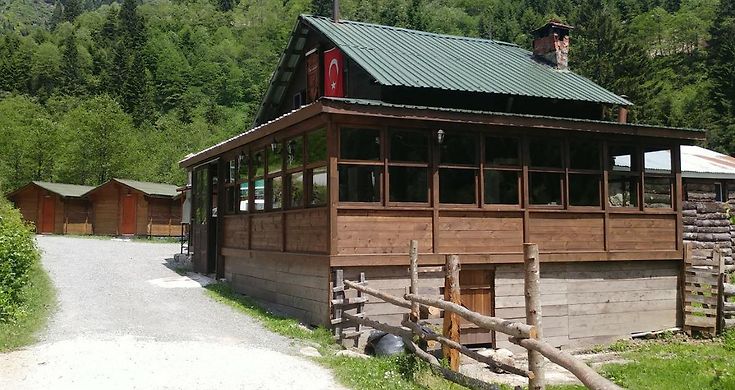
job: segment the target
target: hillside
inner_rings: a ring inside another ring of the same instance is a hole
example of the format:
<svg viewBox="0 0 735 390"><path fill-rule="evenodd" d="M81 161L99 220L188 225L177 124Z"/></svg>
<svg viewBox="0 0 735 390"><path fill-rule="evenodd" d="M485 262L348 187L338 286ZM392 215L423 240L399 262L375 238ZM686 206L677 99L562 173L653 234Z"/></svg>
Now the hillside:
<svg viewBox="0 0 735 390"><path fill-rule="evenodd" d="M0 0L0 188L7 190L32 179L95 185L114 176L153 181L182 183L186 176L176 165L183 156L247 129L298 14L308 12L329 13L331 1L285 0L191 0L126 1L122 4L96 0L64 0L65 6L30 0ZM626 95L637 104L630 115L633 121L665 125L708 128L711 148L734 152L732 119L735 96L731 65L735 55L725 39L735 34L735 0L686 0L682 1L630 0L511 0L342 0L343 18L446 33L492 38L530 46L529 31L554 17L576 26L572 36L571 67L617 93Z"/></svg>

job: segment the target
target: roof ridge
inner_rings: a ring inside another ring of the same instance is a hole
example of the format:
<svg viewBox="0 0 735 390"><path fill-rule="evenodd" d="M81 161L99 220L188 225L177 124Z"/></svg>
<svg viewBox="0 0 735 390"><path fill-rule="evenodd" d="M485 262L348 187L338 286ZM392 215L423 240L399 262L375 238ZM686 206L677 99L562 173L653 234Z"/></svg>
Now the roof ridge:
<svg viewBox="0 0 735 390"><path fill-rule="evenodd" d="M431 32L400 27L385 25L374 23L350 20L344 19L340 19L338 23L354 24L377 28L410 33L420 35L426 35L435 37L459 40L464 41L471 41L484 42L519 48L521 47L514 43L491 39L464 36ZM301 18L310 18L326 20L331 22L331 18L322 16L306 14L301 14Z"/></svg>

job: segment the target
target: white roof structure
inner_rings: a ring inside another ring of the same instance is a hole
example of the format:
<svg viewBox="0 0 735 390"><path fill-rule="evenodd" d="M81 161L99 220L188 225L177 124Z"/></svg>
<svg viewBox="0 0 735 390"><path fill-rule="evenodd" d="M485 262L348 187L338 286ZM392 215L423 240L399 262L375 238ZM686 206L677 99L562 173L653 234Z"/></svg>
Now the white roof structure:
<svg viewBox="0 0 735 390"><path fill-rule="evenodd" d="M681 161L682 177L687 178L731 179L735 179L735 158L730 156L697 146L681 145Z"/></svg>

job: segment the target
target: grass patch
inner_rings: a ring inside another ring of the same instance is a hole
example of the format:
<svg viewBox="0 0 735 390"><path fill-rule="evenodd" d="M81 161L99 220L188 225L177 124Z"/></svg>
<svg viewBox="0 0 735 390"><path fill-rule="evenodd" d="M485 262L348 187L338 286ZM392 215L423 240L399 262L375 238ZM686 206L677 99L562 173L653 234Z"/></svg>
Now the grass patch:
<svg viewBox="0 0 735 390"><path fill-rule="evenodd" d="M30 268L28 284L24 288L24 292L26 299L26 304L24 312L19 318L12 322L6 323L0 323L0 352L6 352L27 345L31 344L37 341L38 333L45 325L52 310L55 306L56 299L54 287L48 275L39 262L35 262L35 264Z"/></svg>
<svg viewBox="0 0 735 390"><path fill-rule="evenodd" d="M391 357L363 359L334 355L340 348L333 341L331 332L323 328L313 330L303 327L295 319L277 316L265 310L254 301L248 297L235 293L227 283L216 283L206 287L207 294L215 300L232 307L260 321L266 329L287 337L308 342L316 347L324 356L315 360L332 370L339 382L348 387L358 390L405 390L436 389L459 390L465 388L432 374L427 364L414 356L405 354Z"/></svg>

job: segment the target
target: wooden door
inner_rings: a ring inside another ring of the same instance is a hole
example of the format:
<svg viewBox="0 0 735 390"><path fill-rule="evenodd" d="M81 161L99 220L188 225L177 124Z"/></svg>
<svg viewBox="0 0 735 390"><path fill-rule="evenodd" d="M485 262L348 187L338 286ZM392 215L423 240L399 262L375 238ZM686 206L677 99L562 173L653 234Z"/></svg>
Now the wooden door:
<svg viewBox="0 0 735 390"><path fill-rule="evenodd" d="M192 237L192 241L191 245L193 250L192 260L194 271L200 273L208 273L208 263L210 242L209 241L209 228L211 216L211 182L209 174L209 166L205 165L194 170L193 174L192 193L192 217L191 221Z"/></svg>
<svg viewBox="0 0 735 390"><path fill-rule="evenodd" d="M123 196L122 208L121 229L121 234L128 235L136 233L136 196L132 194L127 194Z"/></svg>
<svg viewBox="0 0 735 390"><path fill-rule="evenodd" d="M40 233L54 233L55 219L55 197L49 196L44 196L42 202L42 211L41 220Z"/></svg>
<svg viewBox="0 0 735 390"><path fill-rule="evenodd" d="M460 270L461 303L467 308L482 314L490 316L494 315L494 270ZM494 335L490 331L480 328L476 325L466 321L460 321L460 336L462 344L476 345L479 344L494 344Z"/></svg>

